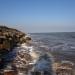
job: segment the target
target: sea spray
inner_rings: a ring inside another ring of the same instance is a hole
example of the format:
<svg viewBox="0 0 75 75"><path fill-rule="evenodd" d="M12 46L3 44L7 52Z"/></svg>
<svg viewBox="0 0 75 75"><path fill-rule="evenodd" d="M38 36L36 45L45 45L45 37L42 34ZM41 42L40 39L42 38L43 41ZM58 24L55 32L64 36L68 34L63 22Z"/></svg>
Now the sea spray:
<svg viewBox="0 0 75 75"><path fill-rule="evenodd" d="M34 72L36 71L40 71L39 70L44 72L45 71L46 71L50 74L52 74L53 72L52 66L53 62L53 58L50 54L48 55L49 54L44 52L42 53L41 54L39 50L36 50L36 47L28 45L25 43L21 44L18 48L17 46L15 49L17 53L17 55L14 60L13 63L16 67L17 68L19 73L25 72L24 73L26 72L22 71L20 70L22 69L26 69L26 67L28 71L27 72L32 71L34 67ZM28 66L33 66L29 68ZM49 57L49 55L50 55L50 56ZM54 75L55 74L53 74L53 75Z"/></svg>
<svg viewBox="0 0 75 75"><path fill-rule="evenodd" d="M18 75L22 73L24 75L26 72L26 74L32 71L35 71L33 72L38 71L42 71L44 73L45 71L48 75L52 74L50 75L54 75L53 72L54 74L52 66L53 62L53 58L50 53L48 53L44 50L39 50L39 46L30 45L25 43L21 43L23 44L18 44L20 45L16 47L13 49L13 53L9 56L12 56L15 52L15 57L14 58L11 62L11 63L6 66L8 67L4 69L10 69L8 70L13 69L18 72ZM15 70L14 68L15 66Z"/></svg>
<svg viewBox="0 0 75 75"><path fill-rule="evenodd" d="M53 61L52 57L50 57L47 53L43 53L45 54L40 55L35 64L36 65L34 65L32 70L35 72L40 72L38 71L45 73L47 74L45 75L56 75L54 73L52 63L53 65Z"/></svg>

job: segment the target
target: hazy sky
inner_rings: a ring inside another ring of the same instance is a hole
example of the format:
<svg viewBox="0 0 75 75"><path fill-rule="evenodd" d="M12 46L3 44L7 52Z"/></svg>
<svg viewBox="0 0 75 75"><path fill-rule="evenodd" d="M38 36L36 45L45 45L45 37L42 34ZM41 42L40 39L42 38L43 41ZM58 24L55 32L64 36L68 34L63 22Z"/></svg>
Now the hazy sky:
<svg viewBox="0 0 75 75"><path fill-rule="evenodd" d="M30 32L58 32L62 31L60 32L65 31L63 32L71 31L75 31L75 0L0 0L0 24L5 24L10 27L14 27L19 29L23 31Z"/></svg>

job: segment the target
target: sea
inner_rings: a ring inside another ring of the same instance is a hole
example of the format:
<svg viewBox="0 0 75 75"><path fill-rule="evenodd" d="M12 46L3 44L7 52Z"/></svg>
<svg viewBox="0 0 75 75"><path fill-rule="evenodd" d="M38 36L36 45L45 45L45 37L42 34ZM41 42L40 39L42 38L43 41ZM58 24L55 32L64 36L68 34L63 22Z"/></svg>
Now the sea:
<svg viewBox="0 0 75 75"><path fill-rule="evenodd" d="M34 45L38 47L36 48L41 51L49 52L53 57L55 61L70 61L74 63L75 63L75 32L54 32L50 33L32 33L30 34L33 42L34 42Z"/></svg>

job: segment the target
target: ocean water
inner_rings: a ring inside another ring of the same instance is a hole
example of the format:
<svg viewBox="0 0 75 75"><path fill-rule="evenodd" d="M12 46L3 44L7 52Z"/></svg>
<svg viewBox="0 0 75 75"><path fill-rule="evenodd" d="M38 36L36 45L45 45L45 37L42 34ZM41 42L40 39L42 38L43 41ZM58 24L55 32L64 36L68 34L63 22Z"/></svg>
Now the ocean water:
<svg viewBox="0 0 75 75"><path fill-rule="evenodd" d="M55 33L31 33L32 41L34 42L35 48L36 46L38 51L39 49L42 53L42 51L48 52L47 51L51 54L53 55L51 56L53 56L55 61L64 61L64 60L73 62L74 64L75 62L75 32L57 32Z"/></svg>

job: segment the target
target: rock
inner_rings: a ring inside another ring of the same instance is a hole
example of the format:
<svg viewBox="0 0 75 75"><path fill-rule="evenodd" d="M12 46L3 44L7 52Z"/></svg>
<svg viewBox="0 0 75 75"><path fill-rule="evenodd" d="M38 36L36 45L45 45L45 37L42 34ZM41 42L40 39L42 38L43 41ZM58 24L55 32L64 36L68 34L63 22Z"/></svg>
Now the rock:
<svg viewBox="0 0 75 75"><path fill-rule="evenodd" d="M16 55L15 56L14 48L17 47L18 44L21 44L25 42L26 44L26 40L30 40L31 39L26 39L25 36L28 35L18 30L11 28L9 28L5 26L0 26L0 69L1 69L6 66L3 65L8 65L6 63L12 60L13 60L13 59Z"/></svg>
<svg viewBox="0 0 75 75"><path fill-rule="evenodd" d="M11 28L9 28L5 26L0 26L0 50L4 50L3 49L7 50L11 50L13 48L19 43L25 42L26 38L25 40L24 38L26 34L18 30Z"/></svg>

